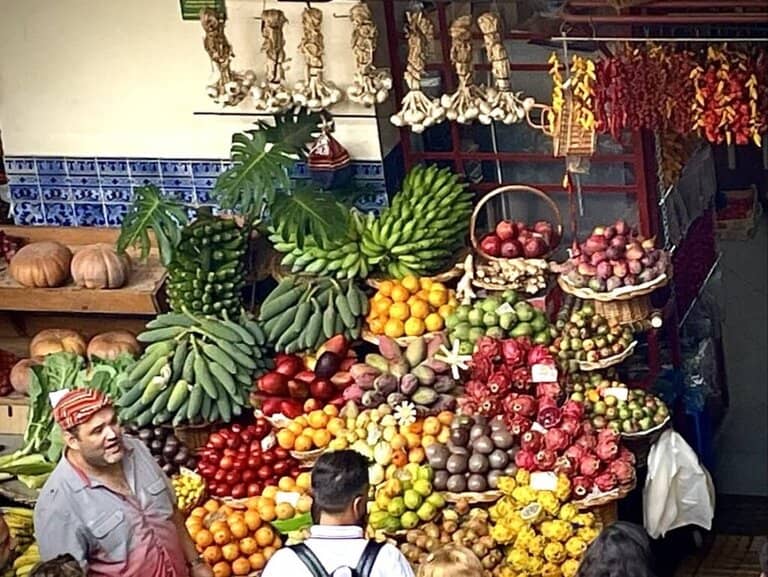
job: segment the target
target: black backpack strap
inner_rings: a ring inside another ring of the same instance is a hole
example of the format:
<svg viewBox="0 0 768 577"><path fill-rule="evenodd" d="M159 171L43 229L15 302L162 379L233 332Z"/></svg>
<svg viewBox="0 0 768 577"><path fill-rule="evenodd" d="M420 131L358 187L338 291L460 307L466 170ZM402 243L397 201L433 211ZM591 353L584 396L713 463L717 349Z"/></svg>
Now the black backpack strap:
<svg viewBox="0 0 768 577"><path fill-rule="evenodd" d="M371 540L367 543L365 548L357 565L356 570L357 577L370 577L373 566L382 547L383 547L383 543L379 543Z"/></svg>
<svg viewBox="0 0 768 577"><path fill-rule="evenodd" d="M311 549L301 542L290 546L290 548L308 569L312 573L313 577L329 577L329 575Z"/></svg>

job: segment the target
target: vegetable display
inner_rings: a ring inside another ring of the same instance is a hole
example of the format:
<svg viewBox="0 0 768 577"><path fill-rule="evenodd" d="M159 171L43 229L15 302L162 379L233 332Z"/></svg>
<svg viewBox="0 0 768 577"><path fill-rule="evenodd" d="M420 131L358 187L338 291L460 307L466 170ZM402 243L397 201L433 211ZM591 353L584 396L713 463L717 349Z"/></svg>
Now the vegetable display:
<svg viewBox="0 0 768 577"><path fill-rule="evenodd" d="M194 469L197 463L192 451L178 439L170 428L164 427L153 427L137 428L128 424L124 429L125 433L139 439L148 449L166 475L170 477L179 472L179 467L185 467L189 469Z"/></svg>
<svg viewBox="0 0 768 577"><path fill-rule="evenodd" d="M46 241L25 245L16 252L9 264L9 272L15 280L26 287L47 288L58 287L66 283L69 278L72 253L67 247L60 243L52 241Z"/></svg>
<svg viewBox="0 0 768 577"><path fill-rule="evenodd" d="M71 276L77 286L93 289L114 289L119 288L126 284L130 276L131 268L131 262L127 254L117 254L114 248L110 245L101 243L84 247L77 251L71 260L70 267Z"/></svg>
<svg viewBox="0 0 768 577"><path fill-rule="evenodd" d="M432 521L446 504L445 500L439 492L435 491L432 481L434 473L430 467L413 464L408 464L400 476L388 480L376 490L374 501L368 517L368 523L374 531L383 531L387 533L393 533L402 529L411 529L417 526L421 521L426 522Z"/></svg>

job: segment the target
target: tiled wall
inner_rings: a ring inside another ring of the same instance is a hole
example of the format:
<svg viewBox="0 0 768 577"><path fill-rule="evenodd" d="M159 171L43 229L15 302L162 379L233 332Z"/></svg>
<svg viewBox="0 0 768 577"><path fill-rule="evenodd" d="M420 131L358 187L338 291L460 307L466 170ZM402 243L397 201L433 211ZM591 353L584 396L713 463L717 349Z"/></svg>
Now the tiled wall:
<svg viewBox="0 0 768 577"><path fill-rule="evenodd" d="M119 226L132 200L134 188L151 183L156 185L169 197L183 202L191 208L199 206L215 206L211 193L217 176L229 166L227 160L187 160L183 159L32 157L8 156L5 162L9 183L12 210L15 223L21 225L76 226ZM373 191L362 198L358 204L361 209L376 211L387 203L382 162L353 162L355 181ZM295 167L292 178L299 180L309 178L307 167L302 163Z"/></svg>

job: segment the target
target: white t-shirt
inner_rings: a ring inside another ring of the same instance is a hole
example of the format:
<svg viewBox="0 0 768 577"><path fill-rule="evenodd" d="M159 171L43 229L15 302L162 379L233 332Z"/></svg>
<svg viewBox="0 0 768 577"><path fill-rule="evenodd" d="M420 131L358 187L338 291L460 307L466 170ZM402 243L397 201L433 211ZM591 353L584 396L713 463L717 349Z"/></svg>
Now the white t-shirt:
<svg viewBox="0 0 768 577"><path fill-rule="evenodd" d="M363 529L355 526L316 526L311 527L310 538L304 542L312 551L329 574L339 567L346 566L354 569L357 565L368 541L364 538ZM399 550L390 544L385 544L381 549L374 564L370 577L415 577L408 562ZM263 571L262 577L312 577L311 573L293 551L287 547L276 552Z"/></svg>

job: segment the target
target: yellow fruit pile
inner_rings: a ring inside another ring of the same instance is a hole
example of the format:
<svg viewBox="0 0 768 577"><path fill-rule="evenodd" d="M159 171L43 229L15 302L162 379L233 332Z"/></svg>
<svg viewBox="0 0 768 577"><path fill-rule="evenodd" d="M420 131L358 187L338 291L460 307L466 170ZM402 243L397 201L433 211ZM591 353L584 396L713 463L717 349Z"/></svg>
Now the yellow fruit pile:
<svg viewBox="0 0 768 577"><path fill-rule="evenodd" d="M301 415L292 420L286 427L279 430L277 434L278 445L284 449L304 452L316 449L323 449L329 446L332 440L340 434L344 428L344 421L340 418L338 409L332 405L327 405L321 410L315 410L306 415Z"/></svg>
<svg viewBox="0 0 768 577"><path fill-rule="evenodd" d="M370 301L370 310L367 320L368 327L372 334L396 338L404 336L420 336L430 332L437 332L443 330L446 318L453 312L458 304L454 292L441 283L435 282L428 278L420 278L410 275L400 280L386 280L380 283L377 291Z"/></svg>
<svg viewBox="0 0 768 577"><path fill-rule="evenodd" d="M506 546L506 562L500 573L501 577L516 577L523 574L532 577L576 577L581 559L588 546L598 535L599 531L595 517L590 513L580 513L577 507L569 502L571 495L570 479L563 475L558 476L557 487L554 491L537 491L530 486L530 473L520 470L515 478L505 476L499 480L499 488L505 495L489 510L493 524L490 535L499 543Z"/></svg>
<svg viewBox="0 0 768 577"><path fill-rule="evenodd" d="M171 481L177 498L177 506L181 512L189 512L202 498L206 488L205 482L203 478L195 472L184 469L179 474L173 476Z"/></svg>

